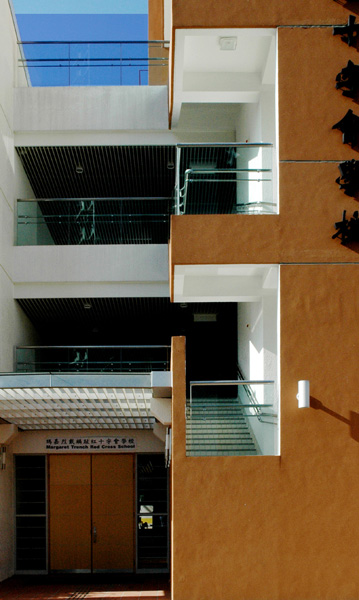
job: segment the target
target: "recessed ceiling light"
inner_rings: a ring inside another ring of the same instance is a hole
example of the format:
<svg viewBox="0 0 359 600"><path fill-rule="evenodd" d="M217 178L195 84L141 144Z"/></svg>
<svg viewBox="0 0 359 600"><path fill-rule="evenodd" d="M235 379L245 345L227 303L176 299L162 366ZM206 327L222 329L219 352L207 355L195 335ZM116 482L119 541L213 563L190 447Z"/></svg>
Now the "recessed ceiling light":
<svg viewBox="0 0 359 600"><path fill-rule="evenodd" d="M233 36L231 37L220 37L219 40L220 49L222 50L229 51L227 50L232 51L236 49L237 43L237 37Z"/></svg>
<svg viewBox="0 0 359 600"><path fill-rule="evenodd" d="M81 165L77 165L76 168L76 173L78 174L82 174L83 172L83 167Z"/></svg>
<svg viewBox="0 0 359 600"><path fill-rule="evenodd" d="M90 309L92 308L92 304L89 302L85 302L83 305L84 309Z"/></svg>

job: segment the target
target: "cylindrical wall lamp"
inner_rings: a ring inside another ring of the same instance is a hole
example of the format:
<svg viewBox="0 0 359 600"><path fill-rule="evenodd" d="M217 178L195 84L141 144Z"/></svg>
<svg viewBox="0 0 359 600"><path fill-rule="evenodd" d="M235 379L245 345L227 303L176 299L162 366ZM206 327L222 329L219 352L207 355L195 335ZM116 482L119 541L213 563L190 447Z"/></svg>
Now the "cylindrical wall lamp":
<svg viewBox="0 0 359 600"><path fill-rule="evenodd" d="M298 401L298 408L309 408L310 406L310 382L307 380L301 380L299 381L298 382L298 393L296 397L297 397Z"/></svg>

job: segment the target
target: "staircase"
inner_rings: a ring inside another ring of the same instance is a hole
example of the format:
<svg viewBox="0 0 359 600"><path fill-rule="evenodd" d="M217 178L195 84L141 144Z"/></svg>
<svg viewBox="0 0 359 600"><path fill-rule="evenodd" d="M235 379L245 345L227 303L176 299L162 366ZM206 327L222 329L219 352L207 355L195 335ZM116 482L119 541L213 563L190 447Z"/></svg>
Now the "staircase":
<svg viewBox="0 0 359 600"><path fill-rule="evenodd" d="M189 403L186 410L186 456L227 456L256 455L260 453L254 437L248 425L248 420L244 415L245 409L240 407L237 399L195 399L190 407Z"/></svg>

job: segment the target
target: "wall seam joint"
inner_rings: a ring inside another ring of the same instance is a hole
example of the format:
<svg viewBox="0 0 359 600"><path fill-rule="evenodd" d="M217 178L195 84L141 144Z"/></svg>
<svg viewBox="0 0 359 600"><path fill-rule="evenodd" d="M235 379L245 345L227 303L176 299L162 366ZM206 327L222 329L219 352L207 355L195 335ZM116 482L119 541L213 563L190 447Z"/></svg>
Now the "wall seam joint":
<svg viewBox="0 0 359 600"><path fill-rule="evenodd" d="M0 266L3 271L8 278L13 285L14 283L12 279L9 274L5 268L1 263Z"/></svg>

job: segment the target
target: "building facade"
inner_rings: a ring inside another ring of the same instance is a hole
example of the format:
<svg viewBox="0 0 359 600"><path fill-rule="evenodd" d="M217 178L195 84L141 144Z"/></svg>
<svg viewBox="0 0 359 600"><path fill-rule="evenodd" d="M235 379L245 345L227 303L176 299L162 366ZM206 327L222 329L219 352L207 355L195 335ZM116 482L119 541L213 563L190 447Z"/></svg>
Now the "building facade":
<svg viewBox="0 0 359 600"><path fill-rule="evenodd" d="M0 439L3 468L0 472L0 579L19 573L79 572L170 572L173 600L320 600L354 600L359 597L356 471L358 456L358 254L357 197L358 99L356 5L332 0L304 0L300 5L282 0L206 2L182 0L149 1L149 41L145 53L134 47L105 65L103 56L72 47L67 55L31 54L34 49L19 45L15 20L7 0L1 0L0 177ZM34 85L35 75L49 68L67 75L66 85ZM92 83L95 62L111 70L123 85ZM126 73L136 68L136 84L126 85Z"/></svg>

